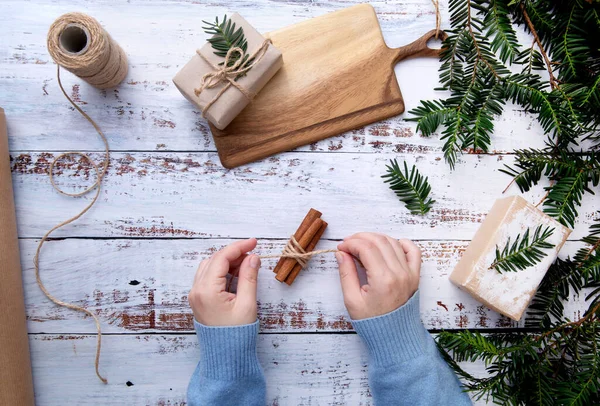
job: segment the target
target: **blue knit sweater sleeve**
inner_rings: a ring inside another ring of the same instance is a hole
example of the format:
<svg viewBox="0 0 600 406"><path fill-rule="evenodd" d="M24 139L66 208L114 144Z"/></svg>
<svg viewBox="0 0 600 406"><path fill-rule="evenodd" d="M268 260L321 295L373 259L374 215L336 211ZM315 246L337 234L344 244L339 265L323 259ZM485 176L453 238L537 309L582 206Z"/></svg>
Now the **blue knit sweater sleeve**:
<svg viewBox="0 0 600 406"><path fill-rule="evenodd" d="M259 325L258 321L248 325L228 327L211 327L203 325L195 321L194 323L200 346L200 360L188 386L187 399L189 406L236 406L240 405L249 406L264 406L266 402L266 385L263 371L258 360L256 349Z"/></svg>
<svg viewBox="0 0 600 406"><path fill-rule="evenodd" d="M352 321L354 328L366 345L369 356L369 381L375 406L384 405L432 405L441 406L446 405L459 406L472 404L467 394L463 392L458 379L442 358L438 351L434 341L421 322L419 312L419 293L418 290L408 302L396 310L382 316Z"/></svg>

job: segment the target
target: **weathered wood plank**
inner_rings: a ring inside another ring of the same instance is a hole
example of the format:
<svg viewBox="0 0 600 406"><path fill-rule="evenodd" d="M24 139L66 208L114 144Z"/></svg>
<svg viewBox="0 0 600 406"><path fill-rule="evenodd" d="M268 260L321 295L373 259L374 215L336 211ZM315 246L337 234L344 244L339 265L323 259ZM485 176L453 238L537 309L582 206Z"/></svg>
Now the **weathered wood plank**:
<svg viewBox="0 0 600 406"><path fill-rule="evenodd" d="M86 405L111 404L146 405L185 405L187 385L199 357L198 344L194 335L176 335L106 336L103 341L103 350L100 369L108 377L108 386L98 382L93 370L93 360L95 348L95 337L76 335L30 335L37 405L63 404L67 395L69 404ZM357 335L273 335L259 335L258 352L267 380L267 404L273 406L294 405L373 405L368 385L366 352ZM485 373L482 364L468 365L471 372L477 374Z"/></svg>
<svg viewBox="0 0 600 406"><path fill-rule="evenodd" d="M439 154L322 154L288 153L259 163L229 170L220 167L215 153L112 153L111 167L105 179L101 198L96 206L76 223L58 231L55 236L168 238L211 237L235 237L288 238L310 206L320 209L329 223L326 238L339 239L359 231L376 231L413 239L470 239L496 199L502 196L502 191L511 178L497 171L506 163L512 163L513 156L469 155L461 158L456 171L449 170ZM46 172L53 153L16 153L11 157L20 237L40 237L51 227L77 213L85 203L58 194L51 188ZM430 213L423 217L411 215L380 178L390 158L396 157L409 163L417 162L420 172L429 177L432 188L432 197L437 201ZM94 174L87 163L79 158L60 163L55 169L56 180L68 190L80 189L93 180ZM600 196L586 194L581 210L580 224L570 238L575 239L585 234L596 213ZM524 197L536 203L544 191L540 186ZM514 185L511 193L519 193ZM93 157L99 161L102 157L97 154Z"/></svg>
<svg viewBox="0 0 600 406"><path fill-rule="evenodd" d="M62 299L89 308L99 316L105 332L116 333L193 331L192 315L186 298L199 262L231 240L89 240L69 239L47 243L41 256L42 278L50 292ZM324 255L313 260L309 268L302 273L292 287L276 282L271 271L276 259L264 260L259 279L259 314L262 332L336 332L352 330L343 302L336 263L332 255ZM421 318L428 329L456 328L494 328L515 327L519 325L485 307L451 284L448 277L468 242L450 241L419 241L424 257L420 287L421 293ZM54 305L45 298L35 282L32 261L36 246L35 240L21 240L29 332L62 333L90 333L95 331L94 323L76 312ZM283 240L260 241L257 251L262 254L274 254L281 251L285 243ZM572 298L573 304L567 307L566 313L572 320L577 318L581 303L578 298ZM562 255L572 254L580 244L568 243ZM323 240L321 248L332 248L337 243Z"/></svg>
<svg viewBox="0 0 600 406"><path fill-rule="evenodd" d="M116 150L187 150L215 151L206 123L192 105L181 96L170 80L206 37L198 26L198 20L233 10L241 11L260 31L268 31L347 6L354 2L323 2L316 6L312 3L280 2L257 2L250 7L244 2L234 1L223 5L185 2L134 2L115 5L111 2L100 2L77 8L98 18L128 53L131 68L126 81L116 89L105 91L94 89L67 72L63 73L63 81L71 97L96 119L108 136L111 147ZM11 150L55 151L67 149L98 150L102 145L92 137L93 129L72 109L59 90L56 79L56 69L44 46L48 27L58 15L73 10L73 6L47 1L33 3L8 1L0 21L4 35L0 36L0 47L7 57L0 59L0 86L3 90L2 106L7 110ZM299 149L305 151L381 152L439 152L442 144L436 137L427 139L415 134L416 124L403 122L404 115ZM390 47L403 45L419 37L434 26L433 6L425 1L394 3L374 2L384 35ZM440 93L433 90L437 85L439 61L422 58L403 62L397 66L396 72L408 110L418 105L419 100L440 97ZM515 148L543 146L540 127L531 116L509 107L497 124L493 150L500 152L511 151ZM446 19L446 7L442 5L443 15ZM148 46L149 34L153 46Z"/></svg>

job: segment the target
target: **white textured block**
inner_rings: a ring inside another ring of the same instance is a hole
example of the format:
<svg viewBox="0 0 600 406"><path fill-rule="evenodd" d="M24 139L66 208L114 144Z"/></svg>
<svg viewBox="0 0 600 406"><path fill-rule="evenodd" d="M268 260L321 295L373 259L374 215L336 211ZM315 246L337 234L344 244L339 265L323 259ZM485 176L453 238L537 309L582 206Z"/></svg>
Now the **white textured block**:
<svg viewBox="0 0 600 406"><path fill-rule="evenodd" d="M450 280L460 288L467 291L475 298L490 308L518 322L531 301L548 269L555 259L572 230L564 226L519 196L514 196L497 200L488 214L450 276ZM522 235L529 227L530 231L530 241L534 230L540 225L554 227L554 232L547 240L555 248L543 250L548 254L538 263L525 269L514 272L500 272L489 267L495 259L496 246L502 251L509 239L513 242L517 235Z"/></svg>

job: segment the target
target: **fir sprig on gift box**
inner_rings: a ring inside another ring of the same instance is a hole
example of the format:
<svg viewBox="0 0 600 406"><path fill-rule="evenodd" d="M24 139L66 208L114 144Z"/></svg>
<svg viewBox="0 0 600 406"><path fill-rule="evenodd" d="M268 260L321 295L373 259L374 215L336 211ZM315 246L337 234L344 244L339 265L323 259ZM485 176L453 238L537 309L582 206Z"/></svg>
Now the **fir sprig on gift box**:
<svg viewBox="0 0 600 406"><path fill-rule="evenodd" d="M399 167L398 163L395 159L390 161L390 165L387 165L387 174L383 175L384 182L389 184L390 189L395 192L396 196L401 200L412 214L418 214L423 215L429 212L435 200L429 198L431 187L428 182L428 178L422 176L414 165L409 172L406 162L403 163L404 171Z"/></svg>
<svg viewBox="0 0 600 406"><path fill-rule="evenodd" d="M539 225L532 235L531 243L529 239L530 231L529 227L522 235L518 233L511 245L511 237L508 238L506 244L502 250L497 246L496 248L495 259L490 266L490 269L495 269L499 272L503 271L512 272L523 270L540 262L548 254L542 250L554 248L554 244L547 242L548 238L552 235L555 229L548 226L542 230L543 226Z"/></svg>
<svg viewBox="0 0 600 406"><path fill-rule="evenodd" d="M242 49L245 54L241 64L242 67L248 63L248 55L246 54L248 45L242 28L240 26L236 31L236 24L229 19L228 19L226 14L220 23L218 17L215 18L215 22L211 23L206 21L202 21L206 26L202 27L205 33L212 35L214 36L208 40L214 50L213 54L224 58L230 49L237 47ZM238 53L232 53L228 65L231 66L242 56Z"/></svg>

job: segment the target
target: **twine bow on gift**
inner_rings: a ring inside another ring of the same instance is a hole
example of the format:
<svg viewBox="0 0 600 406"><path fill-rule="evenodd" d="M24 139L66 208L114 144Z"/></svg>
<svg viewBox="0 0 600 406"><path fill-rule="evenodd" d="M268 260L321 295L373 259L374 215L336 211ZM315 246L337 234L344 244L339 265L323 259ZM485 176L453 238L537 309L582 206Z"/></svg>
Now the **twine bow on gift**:
<svg viewBox="0 0 600 406"><path fill-rule="evenodd" d="M201 81L199 88L194 89L194 93L198 98L204 90L213 88L224 82L228 82L203 109L202 115L205 119L205 114L212 105L232 86L236 87L250 102L257 94L245 88L236 82L236 78L250 70L253 67L262 59L271 43L271 39L266 39L258 49L252 54L246 58L246 54L241 47L234 47L228 50L223 63L222 67L216 66L210 61L198 50L195 52L200 56L216 70L204 74ZM232 58L239 53L239 58L232 63ZM251 63L244 63L244 61L251 61Z"/></svg>

